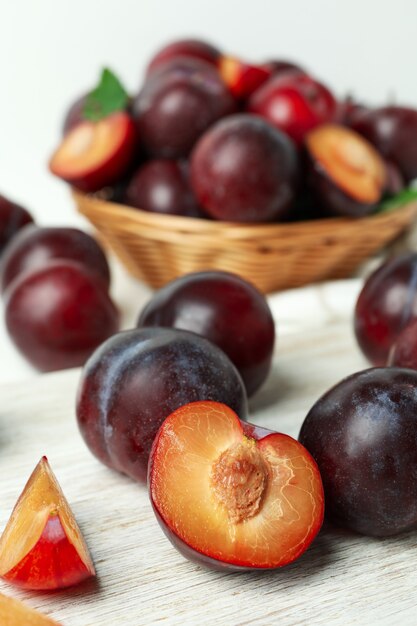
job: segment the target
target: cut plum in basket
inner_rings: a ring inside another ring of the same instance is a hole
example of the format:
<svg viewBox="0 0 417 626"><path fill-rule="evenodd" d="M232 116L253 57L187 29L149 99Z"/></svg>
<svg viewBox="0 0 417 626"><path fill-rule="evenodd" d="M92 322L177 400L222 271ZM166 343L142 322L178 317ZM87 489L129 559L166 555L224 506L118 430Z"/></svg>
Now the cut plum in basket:
<svg viewBox="0 0 417 626"><path fill-rule="evenodd" d="M388 178L384 160L372 145L356 133L342 126L334 124L328 124L319 127L308 134L306 144L310 162L310 185L319 204L324 210L333 215L360 217L367 215L375 211L382 199L386 190Z"/></svg>
<svg viewBox="0 0 417 626"><path fill-rule="evenodd" d="M294 561L307 549L319 531L323 520L324 504L322 483L316 464L305 448L289 436L269 431L241 422L233 411L226 405L214 402L195 402L179 408L164 421L155 440L150 457L148 483L151 502L160 525L174 546L187 558L208 567L233 571L242 570L278 568Z"/></svg>
<svg viewBox="0 0 417 626"><path fill-rule="evenodd" d="M108 69L104 69L98 86L86 97L83 119L66 133L57 149L52 156L49 165L51 172L82 191L93 192L117 182L127 173L133 161L137 148L137 140L135 126L131 116L126 111L128 96L117 77Z"/></svg>
<svg viewBox="0 0 417 626"><path fill-rule="evenodd" d="M95 576L95 569L87 547L67 501L50 467L47 458L43 457L29 479L16 505L0 540L0 576L11 584L28 589L39 590L49 590L60 589L80 583L90 577Z"/></svg>

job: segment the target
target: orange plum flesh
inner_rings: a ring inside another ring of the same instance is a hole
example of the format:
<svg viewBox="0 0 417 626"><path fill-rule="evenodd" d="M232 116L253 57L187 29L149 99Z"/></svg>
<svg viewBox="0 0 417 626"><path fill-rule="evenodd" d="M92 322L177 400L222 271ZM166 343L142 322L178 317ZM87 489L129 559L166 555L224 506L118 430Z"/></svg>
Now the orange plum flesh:
<svg viewBox="0 0 417 626"><path fill-rule="evenodd" d="M165 420L154 442L149 469L149 484L150 496L157 518L168 537L184 556L212 568L229 570L278 568L295 560L305 551L317 534L322 524L324 511L324 500L321 478L315 462L303 446L289 436L264 430L241 422L232 410L222 404L214 402L196 402L181 407Z"/></svg>
<svg viewBox="0 0 417 626"><path fill-rule="evenodd" d="M46 616L33 610L17 600L0 593L0 622L1 626L60 626L57 622Z"/></svg>
<svg viewBox="0 0 417 626"><path fill-rule="evenodd" d="M68 504L46 458L43 457L29 479L14 509L0 541L0 576L9 582L23 588L45 590L60 589L77 584L95 574L94 566L83 538Z"/></svg>

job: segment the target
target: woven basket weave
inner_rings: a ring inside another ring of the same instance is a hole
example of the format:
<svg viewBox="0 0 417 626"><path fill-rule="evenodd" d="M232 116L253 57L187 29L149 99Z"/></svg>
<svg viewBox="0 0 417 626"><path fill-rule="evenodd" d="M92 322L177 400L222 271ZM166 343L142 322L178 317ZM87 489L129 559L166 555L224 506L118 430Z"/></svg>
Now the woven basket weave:
<svg viewBox="0 0 417 626"><path fill-rule="evenodd" d="M131 274L155 288L183 274L198 270L219 269L240 274L266 293L329 279L348 277L361 263L398 236L411 225L417 215L417 201L393 211L361 219L335 218L285 224L267 224L245 225L176 216L165 216L134 209L73 191L73 196L79 211L96 227L102 239L115 253Z"/></svg>

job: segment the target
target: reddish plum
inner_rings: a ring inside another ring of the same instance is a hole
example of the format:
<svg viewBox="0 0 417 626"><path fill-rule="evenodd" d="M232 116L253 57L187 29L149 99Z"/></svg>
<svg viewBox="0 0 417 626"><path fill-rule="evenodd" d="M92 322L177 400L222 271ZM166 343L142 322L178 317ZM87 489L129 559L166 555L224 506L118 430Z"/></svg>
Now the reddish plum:
<svg viewBox="0 0 417 626"><path fill-rule="evenodd" d="M276 76L290 72L297 73L306 74L305 70L298 65L290 61L284 60L270 60L264 63L263 63L262 67L272 74Z"/></svg>
<svg viewBox="0 0 417 626"><path fill-rule="evenodd" d="M140 314L138 322L139 327L149 326L170 327L191 331L205 337L221 348L235 365L242 377L249 397L259 388L266 378L270 369L274 345L275 332L273 318L265 297L252 285L236 275L218 271L212 271L189 274L171 282L156 292Z"/></svg>
<svg viewBox="0 0 417 626"><path fill-rule="evenodd" d="M96 274L92 273L84 266L73 261L56 260L39 269L21 274L11 284L5 294L5 313L7 330L16 346L32 365L42 371L49 371L79 366L83 364L97 346L118 330L119 314L108 294L105 282Z"/></svg>
<svg viewBox="0 0 417 626"><path fill-rule="evenodd" d="M413 369L417 369L417 318L415 320L409 323L399 334L390 351L388 363L392 366Z"/></svg>
<svg viewBox="0 0 417 626"><path fill-rule="evenodd" d="M318 400L308 414L301 429L299 440L309 451L317 463L323 480L327 516L338 524L362 534L374 536L387 536L417 528L417 449L417 371L397 368L375 368L354 374L339 383Z"/></svg>
<svg viewBox="0 0 417 626"><path fill-rule="evenodd" d="M81 122L85 119L83 114L87 99L88 94L84 94L76 99L70 107L67 112L64 119L62 131L63 135L67 134L71 130Z"/></svg>
<svg viewBox="0 0 417 626"><path fill-rule="evenodd" d="M19 205L13 202L4 196L0 194L0 255L2 255L3 251L6 246L14 237L19 230L28 224L34 221L32 217L28 211Z"/></svg>
<svg viewBox="0 0 417 626"><path fill-rule="evenodd" d="M153 440L163 420L176 409L190 402L200 400L213 400L225 403L238 413L240 419L245 419L247 414L247 399L242 379L228 358L218 347L194 333L168 328L144 328L120 333L109 339L94 353L85 366L80 383L77 402L77 417L81 432L90 450L105 464L142 482L146 480L148 459Z"/></svg>
<svg viewBox="0 0 417 626"><path fill-rule="evenodd" d="M24 272L35 270L44 266L54 259L66 259L76 261L84 265L90 271L98 274L108 287L110 282L110 272L106 257L103 251L95 239L82 231L74 228L54 227L39 227L30 225L20 231L7 248L0 264L0 282L1 290L4 291L15 277Z"/></svg>
<svg viewBox="0 0 417 626"><path fill-rule="evenodd" d="M150 61L147 70L148 73L152 72L162 64L178 57L184 57L202 60L216 67L221 54L220 50L211 44L201 40L193 39L180 40L175 41L163 47Z"/></svg>
<svg viewBox="0 0 417 626"><path fill-rule="evenodd" d="M307 132L320 125L331 121L335 118L337 110L337 102L329 90L322 84L307 75L297 72L293 72L272 77L257 90L253 94L248 103L248 111L263 117L274 126L287 134L300 146Z"/></svg>
<svg viewBox="0 0 417 626"><path fill-rule="evenodd" d="M189 182L188 168L185 162L165 159L149 161L141 166L133 175L126 189L125 199L127 205L147 211L164 214L189 216L194 217L201 215L197 201L191 189Z"/></svg>
<svg viewBox="0 0 417 626"><path fill-rule="evenodd" d="M204 62L193 59L182 58L177 62L166 65L148 79L133 103L133 111L139 136L147 152L152 156L159 158L177 158L186 157L199 137L214 121L235 111L235 102L227 87L220 77L216 69Z"/></svg>
<svg viewBox="0 0 417 626"><path fill-rule="evenodd" d="M417 178L417 110L398 106L390 106L365 112L355 118L351 125L359 133L368 139L384 157L398 166L407 182Z"/></svg>
<svg viewBox="0 0 417 626"><path fill-rule="evenodd" d="M399 334L412 320L417 318L417 253L406 253L388 260L369 276L364 285L357 301L354 316L354 325L357 341L363 353L374 365L385 365L391 347L396 340Z"/></svg>
<svg viewBox="0 0 417 626"><path fill-rule="evenodd" d="M298 172L297 154L293 144L285 135L258 117L245 114L233 115L213 125L198 142L193 152L191 160L191 183L200 205L214 218L230 221L245 222L255 222L270 221L282 217L289 211L295 197Z"/></svg>

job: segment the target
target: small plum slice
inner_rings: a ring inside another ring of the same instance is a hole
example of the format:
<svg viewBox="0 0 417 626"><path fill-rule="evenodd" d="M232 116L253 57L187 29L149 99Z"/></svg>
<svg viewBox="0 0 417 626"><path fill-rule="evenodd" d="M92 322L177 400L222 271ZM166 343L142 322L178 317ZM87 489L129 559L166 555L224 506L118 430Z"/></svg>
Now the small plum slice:
<svg viewBox="0 0 417 626"><path fill-rule="evenodd" d="M245 62L235 57L229 56L222 56L219 61L219 71L220 75L229 88L233 96L238 99L245 100L272 75L272 71L262 66L252 65Z"/></svg>
<svg viewBox="0 0 417 626"><path fill-rule="evenodd" d="M135 155L136 137L135 126L130 116L124 112L116 112L96 122L86 120L81 122L65 135L60 145L51 158L49 165L51 172L74 186L86 192L96 191L105 186L115 184L127 171Z"/></svg>
<svg viewBox="0 0 417 626"><path fill-rule="evenodd" d="M154 442L150 458L148 482L151 502L159 522L170 540L185 557L212 568L229 570L277 568L294 561L306 550L319 531L323 520L324 504L322 483L316 464L305 448L289 436L264 430L241 422L229 407L215 402L194 402L178 409L165 420Z"/></svg>
<svg viewBox="0 0 417 626"><path fill-rule="evenodd" d="M94 575L95 569L82 535L60 486L49 465L47 458L43 456L30 477L16 505L0 540L0 576L12 584L26 589L47 590L60 589L77 584Z"/></svg>
<svg viewBox="0 0 417 626"><path fill-rule="evenodd" d="M15 599L0 593L0 624L3 626L60 626L58 623L45 615L33 610L23 603Z"/></svg>
<svg viewBox="0 0 417 626"><path fill-rule="evenodd" d="M309 133L306 139L306 145L312 163L311 178L311 184L318 199L325 209L334 214L356 216L361 216L371 213L376 207L382 198L387 184L387 170L383 159L371 144L365 140L361 136L347 128L334 124L327 124L321 126Z"/></svg>

